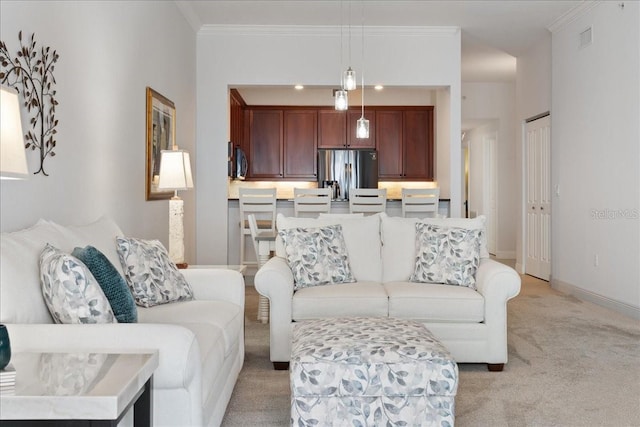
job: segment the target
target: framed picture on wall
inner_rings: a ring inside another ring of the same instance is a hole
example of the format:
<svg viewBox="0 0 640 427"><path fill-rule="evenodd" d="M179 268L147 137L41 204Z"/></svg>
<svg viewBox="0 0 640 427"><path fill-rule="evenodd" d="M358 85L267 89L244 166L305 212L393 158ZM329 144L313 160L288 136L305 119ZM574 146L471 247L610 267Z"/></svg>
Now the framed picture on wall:
<svg viewBox="0 0 640 427"><path fill-rule="evenodd" d="M173 196L174 192L170 191L159 191L158 188L161 150L171 150L175 143L176 112L174 103L148 86L146 92L146 200L154 200L169 199Z"/></svg>

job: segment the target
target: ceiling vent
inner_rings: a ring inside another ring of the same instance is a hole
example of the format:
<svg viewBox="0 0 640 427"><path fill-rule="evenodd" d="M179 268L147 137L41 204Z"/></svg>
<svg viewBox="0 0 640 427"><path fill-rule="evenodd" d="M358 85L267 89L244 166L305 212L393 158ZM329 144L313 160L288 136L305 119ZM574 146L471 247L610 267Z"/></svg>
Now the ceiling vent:
<svg viewBox="0 0 640 427"><path fill-rule="evenodd" d="M579 34L580 42L579 46L581 47L579 48L584 48L592 44L593 40L593 38L592 27L590 26Z"/></svg>

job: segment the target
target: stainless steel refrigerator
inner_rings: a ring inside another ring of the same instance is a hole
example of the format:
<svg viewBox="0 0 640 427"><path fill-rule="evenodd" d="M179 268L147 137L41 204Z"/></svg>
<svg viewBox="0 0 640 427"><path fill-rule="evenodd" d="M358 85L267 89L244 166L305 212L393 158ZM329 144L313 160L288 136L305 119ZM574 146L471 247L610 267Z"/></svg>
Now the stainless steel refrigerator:
<svg viewBox="0 0 640 427"><path fill-rule="evenodd" d="M318 187L329 187L333 188L333 196L334 200L348 200L349 196L349 190L352 188L378 188L378 156L376 150L340 150L320 149L318 152Z"/></svg>

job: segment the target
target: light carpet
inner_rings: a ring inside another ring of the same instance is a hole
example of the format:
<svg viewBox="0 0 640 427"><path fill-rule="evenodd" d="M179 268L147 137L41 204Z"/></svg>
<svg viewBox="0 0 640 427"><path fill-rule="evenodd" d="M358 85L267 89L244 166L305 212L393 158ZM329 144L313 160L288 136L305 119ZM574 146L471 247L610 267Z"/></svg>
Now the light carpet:
<svg viewBox="0 0 640 427"><path fill-rule="evenodd" d="M459 364L459 385L456 401L456 426L564 426L589 427L612 426L640 426L640 321L558 292L550 288L548 283L528 276L522 276L522 292L508 303L508 330L509 360L503 372L493 373L487 371L486 364ZM256 321L258 296L253 286L246 286L246 359L223 422L223 427L270 426L289 426L289 377L287 371L274 371L269 358L269 327Z"/></svg>

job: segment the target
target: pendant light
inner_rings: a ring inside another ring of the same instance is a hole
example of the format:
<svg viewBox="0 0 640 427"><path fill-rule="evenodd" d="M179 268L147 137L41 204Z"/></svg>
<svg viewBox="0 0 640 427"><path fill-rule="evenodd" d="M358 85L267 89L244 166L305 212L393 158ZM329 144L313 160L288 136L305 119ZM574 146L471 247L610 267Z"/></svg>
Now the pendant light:
<svg viewBox="0 0 640 427"><path fill-rule="evenodd" d="M344 111L348 109L348 94L345 88L345 74L341 73L341 86L339 90L334 91L335 103L335 110ZM340 69L343 70L343 39L342 4L342 0L340 3Z"/></svg>
<svg viewBox="0 0 640 427"><path fill-rule="evenodd" d="M370 133L369 120L365 118L364 113L364 92L365 88L364 81L364 39L364 3L362 6L362 49L361 53L362 59L361 82L361 118L357 120L356 129L356 138L363 139L369 138Z"/></svg>
<svg viewBox="0 0 640 427"><path fill-rule="evenodd" d="M357 80L355 71L349 66L347 70L343 73L343 90L348 91L355 90L357 86ZM348 23L348 27L349 35L348 39L349 47L348 45L349 53L349 63L353 62L352 61L351 48L352 43L351 38L351 0L349 3Z"/></svg>
<svg viewBox="0 0 640 427"><path fill-rule="evenodd" d="M338 110L343 111L348 109L348 95L347 91L341 89L335 91L335 109Z"/></svg>

